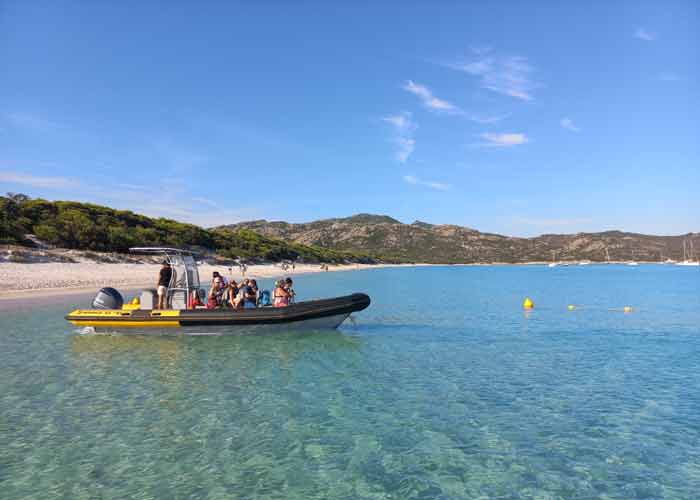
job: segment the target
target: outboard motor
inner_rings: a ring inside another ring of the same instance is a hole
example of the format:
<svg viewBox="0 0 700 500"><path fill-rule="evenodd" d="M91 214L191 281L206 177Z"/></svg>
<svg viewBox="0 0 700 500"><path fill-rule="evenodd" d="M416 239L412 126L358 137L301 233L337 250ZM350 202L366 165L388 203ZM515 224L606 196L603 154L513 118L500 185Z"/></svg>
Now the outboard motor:
<svg viewBox="0 0 700 500"><path fill-rule="evenodd" d="M121 309L125 301L119 291L111 287L103 287L98 293L92 301L92 307L95 309Z"/></svg>

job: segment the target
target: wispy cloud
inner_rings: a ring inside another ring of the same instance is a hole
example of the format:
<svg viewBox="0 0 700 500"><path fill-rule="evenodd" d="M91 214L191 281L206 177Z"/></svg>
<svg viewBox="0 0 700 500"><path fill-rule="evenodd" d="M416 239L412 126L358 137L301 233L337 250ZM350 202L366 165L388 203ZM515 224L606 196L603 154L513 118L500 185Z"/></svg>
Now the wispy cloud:
<svg viewBox="0 0 700 500"><path fill-rule="evenodd" d="M397 160L401 163L405 163L414 151L415 147L415 140L413 137L414 132L417 128L417 124L412 120L412 116L410 112L403 112L396 115L390 115L382 118L382 120L392 125L394 129L395 133L394 143L396 144L397 148L395 155Z"/></svg>
<svg viewBox="0 0 700 500"><path fill-rule="evenodd" d="M448 114L462 114L462 110L448 101L439 98L433 95L432 91L425 86L409 80L401 87L405 90L419 97L425 106L430 110L436 112L440 112Z"/></svg>
<svg viewBox="0 0 700 500"><path fill-rule="evenodd" d="M658 75L658 80L663 81L671 82L680 80L680 76L674 73L668 72L663 72Z"/></svg>
<svg viewBox="0 0 700 500"><path fill-rule="evenodd" d="M131 190L135 190L146 191L152 189L152 187L141 185L125 183L120 183L116 186L123 188Z"/></svg>
<svg viewBox="0 0 700 500"><path fill-rule="evenodd" d="M67 177L51 176L37 176L17 172L7 171L0 171L0 182L4 182L41 188L52 188L50 189L76 187L79 183L75 180Z"/></svg>
<svg viewBox="0 0 700 500"><path fill-rule="evenodd" d="M211 207L218 207L218 203L215 201L207 198L201 197L192 197L191 200L197 203L203 204L208 206Z"/></svg>
<svg viewBox="0 0 700 500"><path fill-rule="evenodd" d="M482 133L480 136L483 142L479 145L493 147L510 147L527 143L528 139L526 135L522 133Z"/></svg>
<svg viewBox="0 0 700 500"><path fill-rule="evenodd" d="M477 115L472 115L468 118L476 123L483 124L490 124L497 123L508 117L508 115L481 116Z"/></svg>
<svg viewBox="0 0 700 500"><path fill-rule="evenodd" d="M451 189L451 185L443 183L432 181L423 180L414 175L403 175L403 180L408 183L414 185L418 185L428 187L437 190L441 190L443 191Z"/></svg>
<svg viewBox="0 0 700 500"><path fill-rule="evenodd" d="M169 138L164 138L155 142L153 149L165 166L169 168L171 173L180 174L197 170L210 161L209 157L198 152L191 150L185 146Z"/></svg>
<svg viewBox="0 0 700 500"><path fill-rule="evenodd" d="M575 132L579 132L581 129L575 125L573 121L569 118L565 117L560 120L560 124L562 128Z"/></svg>
<svg viewBox="0 0 700 500"><path fill-rule="evenodd" d="M641 27L640 27L635 31L634 36L637 38L644 41L655 41L657 37L658 36L654 33L649 31Z"/></svg>
<svg viewBox="0 0 700 500"><path fill-rule="evenodd" d="M66 129L68 125L53 121L39 115L22 111L14 111L2 114L6 123L15 128L36 132L56 131L57 130Z"/></svg>
<svg viewBox="0 0 700 500"><path fill-rule="evenodd" d="M491 49L485 48L472 49L472 56L465 60L443 64L450 68L479 78L481 87L500 94L526 101L532 101L534 97L533 92L539 85L532 80L533 67L526 57L509 55L507 56L495 54Z"/></svg>

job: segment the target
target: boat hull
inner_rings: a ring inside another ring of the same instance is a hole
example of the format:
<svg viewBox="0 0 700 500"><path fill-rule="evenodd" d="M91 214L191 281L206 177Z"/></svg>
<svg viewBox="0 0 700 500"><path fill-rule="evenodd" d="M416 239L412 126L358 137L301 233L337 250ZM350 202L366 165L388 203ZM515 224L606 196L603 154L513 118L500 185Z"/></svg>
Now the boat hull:
<svg viewBox="0 0 700 500"><path fill-rule="evenodd" d="M370 305L370 298L364 294L358 293L342 297L302 302L282 308L265 307L235 311L230 309L204 310L76 310L67 315L66 319L75 325L99 333L170 334L215 335L245 333L253 333L285 330L336 329L352 312L361 311Z"/></svg>

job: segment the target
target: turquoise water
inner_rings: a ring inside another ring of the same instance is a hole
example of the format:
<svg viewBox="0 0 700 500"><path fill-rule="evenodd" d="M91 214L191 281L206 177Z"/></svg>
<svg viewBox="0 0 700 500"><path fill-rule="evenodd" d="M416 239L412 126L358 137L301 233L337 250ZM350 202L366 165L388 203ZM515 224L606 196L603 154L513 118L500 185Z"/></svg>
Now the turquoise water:
<svg viewBox="0 0 700 500"><path fill-rule="evenodd" d="M87 304L90 298L67 297L60 303L0 313L0 498L33 498L364 498L371 499L528 498L697 498L700 487L700 271L670 266L590 266L569 268L521 267L438 267L387 269L301 276L295 280L299 295L312 298L366 290L373 298L372 306L336 331L235 337L138 337L77 335L61 316L70 306ZM520 305L527 294L535 300L535 310L525 315ZM627 315L619 309L628 304L635 310Z"/></svg>

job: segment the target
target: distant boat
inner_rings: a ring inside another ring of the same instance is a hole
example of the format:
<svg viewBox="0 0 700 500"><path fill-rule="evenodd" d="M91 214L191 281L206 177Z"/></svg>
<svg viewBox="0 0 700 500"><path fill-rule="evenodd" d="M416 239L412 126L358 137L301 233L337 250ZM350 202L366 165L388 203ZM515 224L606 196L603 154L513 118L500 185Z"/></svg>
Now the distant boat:
<svg viewBox="0 0 700 500"><path fill-rule="evenodd" d="M638 263L635 261L631 261L626 263L629 266L638 266Z"/></svg>
<svg viewBox="0 0 700 500"><path fill-rule="evenodd" d="M691 238L689 245L686 244L686 240L684 238L683 243L683 261L677 262L676 265L681 266L685 266L700 267L700 261L692 260L694 255L693 242Z"/></svg>
<svg viewBox="0 0 700 500"><path fill-rule="evenodd" d="M549 269L550 268L553 268L558 266L558 264L556 261L556 252L554 249L552 252L552 262L548 264Z"/></svg>
<svg viewBox="0 0 700 500"><path fill-rule="evenodd" d="M579 262L578 265L583 266L588 265L592 262L589 260L583 260Z"/></svg>
<svg viewBox="0 0 700 500"><path fill-rule="evenodd" d="M548 265L549 268L557 267L558 263L554 262L550 263Z"/></svg>

